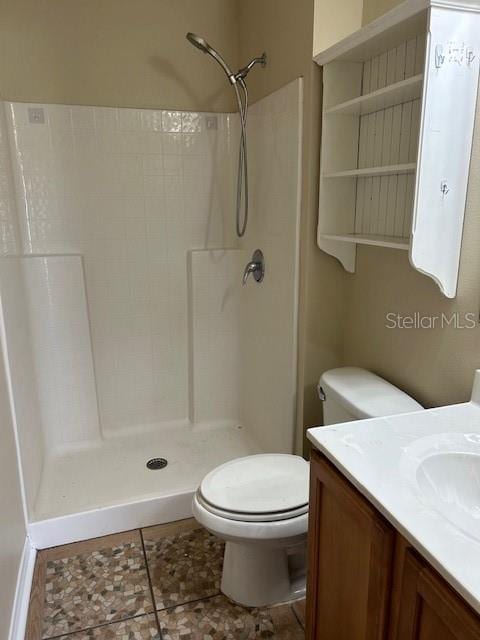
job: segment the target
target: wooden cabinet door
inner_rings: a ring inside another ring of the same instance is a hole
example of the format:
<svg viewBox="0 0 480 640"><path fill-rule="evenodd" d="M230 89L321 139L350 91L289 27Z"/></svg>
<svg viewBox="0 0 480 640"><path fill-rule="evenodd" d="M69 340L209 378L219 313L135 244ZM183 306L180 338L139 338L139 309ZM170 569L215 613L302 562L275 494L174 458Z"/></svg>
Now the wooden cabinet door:
<svg viewBox="0 0 480 640"><path fill-rule="evenodd" d="M400 591L394 596L399 599L398 618L394 627L391 631L391 640L480 640L480 619L443 580L437 573L417 557L411 550L406 553L402 576Z"/></svg>
<svg viewBox="0 0 480 640"><path fill-rule="evenodd" d="M307 595L307 640L384 640L386 636L393 563L394 531L376 510L335 469L325 458L316 452L312 452L310 499L308 578Z"/></svg>

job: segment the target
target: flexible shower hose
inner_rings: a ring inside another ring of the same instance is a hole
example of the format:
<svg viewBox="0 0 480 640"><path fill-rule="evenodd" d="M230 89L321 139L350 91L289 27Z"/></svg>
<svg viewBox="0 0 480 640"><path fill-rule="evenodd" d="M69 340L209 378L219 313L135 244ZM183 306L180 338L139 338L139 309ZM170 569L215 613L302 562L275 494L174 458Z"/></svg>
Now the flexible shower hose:
<svg viewBox="0 0 480 640"><path fill-rule="evenodd" d="M243 237L247 228L248 218L248 170L246 129L248 105L248 93L246 85L242 77L233 85L236 93L240 119L241 129L239 148L237 179L236 206L236 231L239 238ZM243 216L243 221L241 221L242 199L242 191L243 193L243 207L244 211ZM241 97L238 85L240 85L243 91L244 97L243 102Z"/></svg>

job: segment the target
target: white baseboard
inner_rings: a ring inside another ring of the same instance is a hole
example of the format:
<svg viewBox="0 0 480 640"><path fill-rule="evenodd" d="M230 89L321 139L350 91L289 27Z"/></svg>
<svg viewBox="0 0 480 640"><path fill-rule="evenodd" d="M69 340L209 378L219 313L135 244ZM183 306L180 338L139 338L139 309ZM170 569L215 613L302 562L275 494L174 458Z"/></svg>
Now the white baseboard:
<svg viewBox="0 0 480 640"><path fill-rule="evenodd" d="M32 584L37 550L32 545L28 536L25 543L19 568L16 588L9 633L8 640L24 640L25 634L28 611L30 595Z"/></svg>

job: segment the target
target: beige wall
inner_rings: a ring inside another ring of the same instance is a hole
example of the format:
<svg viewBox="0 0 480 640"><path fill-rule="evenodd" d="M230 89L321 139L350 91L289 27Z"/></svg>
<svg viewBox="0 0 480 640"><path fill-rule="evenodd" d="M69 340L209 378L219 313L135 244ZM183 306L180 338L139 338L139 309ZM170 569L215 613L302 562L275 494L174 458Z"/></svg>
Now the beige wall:
<svg viewBox="0 0 480 640"><path fill-rule="evenodd" d="M314 21L313 52L314 56L343 38L360 28L362 24L362 16L363 4L362 0L338 0L334 3L329 3L324 0L315 0Z"/></svg>
<svg viewBox="0 0 480 640"><path fill-rule="evenodd" d="M415 271L408 263L408 257L404 252L366 247L359 247L356 274L347 277L347 304L344 358L345 364L363 366L371 369L407 390L427 407L464 401L469 397L474 369L480 366L480 328L457 330L452 327L433 330L390 330L385 328L385 314L391 312L407 315L416 312L427 316L473 313L478 317L480 297L480 109L479 105L470 172L458 292L455 300L446 299L431 280ZM364 7L364 22L378 16L382 8L378 0L366 0ZM383 5L384 11L392 7L388 0Z"/></svg>
<svg viewBox="0 0 480 640"><path fill-rule="evenodd" d="M8 394L2 345L0 339L0 638L7 638L20 561L26 535L21 494L13 427ZM15 204L12 169L9 154L6 125L3 104L0 100L0 207L4 212L2 216L3 242L0 243L0 253L15 253L17 236ZM28 443L34 451L36 443L34 439ZM34 455L42 457L41 452L31 451ZM6 302L2 297L0 308ZM23 376L22 383L29 387Z"/></svg>
<svg viewBox="0 0 480 640"><path fill-rule="evenodd" d="M243 65L250 57L266 50L268 58L268 66L265 70L257 69L249 75L249 87L253 101L259 99L300 75L304 77L302 214L301 237L301 286L299 328L298 413L299 430L296 445L301 450L304 424L314 424L321 421L321 404L318 400L315 387L322 370L338 365L342 344L342 308L345 300L342 290L345 280L340 265L318 249L315 242L318 205L318 186L321 84L321 70L312 61L314 0L299 0L295 2L288 0L243 0L240 5L240 58Z"/></svg>
<svg viewBox="0 0 480 640"><path fill-rule="evenodd" d="M232 92L219 66L187 42L184 35L188 31L198 32L220 50L232 66L236 66L238 49L237 0L120 0L0 0L0 93L6 100L55 103L226 111L234 109Z"/></svg>
<svg viewBox="0 0 480 640"><path fill-rule="evenodd" d="M239 20L240 64L245 64L252 57L266 51L269 63L265 69L255 69L248 77L248 87L253 102L271 93L299 76L305 76L306 94L310 89L310 80L312 59L313 17L314 0L300 0L293 2L286 0L239 0Z"/></svg>
<svg viewBox="0 0 480 640"><path fill-rule="evenodd" d="M0 525L0 638L7 638L20 561L26 535L23 514L15 447L3 361L0 357Z"/></svg>
<svg viewBox="0 0 480 640"><path fill-rule="evenodd" d="M377 18L384 13L400 3L403 0L363 0L363 7L362 24L364 25L372 21Z"/></svg>

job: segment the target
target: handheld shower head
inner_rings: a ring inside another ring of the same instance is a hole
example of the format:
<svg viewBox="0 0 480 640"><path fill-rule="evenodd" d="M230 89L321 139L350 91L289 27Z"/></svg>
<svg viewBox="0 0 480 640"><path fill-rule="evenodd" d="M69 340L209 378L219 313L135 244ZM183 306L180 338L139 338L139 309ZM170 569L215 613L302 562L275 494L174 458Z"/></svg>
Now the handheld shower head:
<svg viewBox="0 0 480 640"><path fill-rule="evenodd" d="M204 38L195 34L189 31L186 35L187 40L197 48L204 53L208 54L214 58L217 62L222 67L228 78L231 84L235 84L237 80L235 76L221 55L212 47L208 43Z"/></svg>
<svg viewBox="0 0 480 640"><path fill-rule="evenodd" d="M209 53L210 46L208 44L205 39L189 31L186 35L187 40L196 47L205 53Z"/></svg>
<svg viewBox="0 0 480 640"><path fill-rule="evenodd" d="M237 73L233 73L223 58L204 38L189 31L186 35L187 40L199 50L213 57L222 68L235 91L240 119L241 129L237 178L236 221L237 236L242 238L246 230L248 218L248 182L247 149L246 131L248 104L248 93L245 79L251 69L257 64L265 67L267 60L265 53L258 57L253 58L246 66L240 69ZM242 199L243 201L243 221L241 221Z"/></svg>

